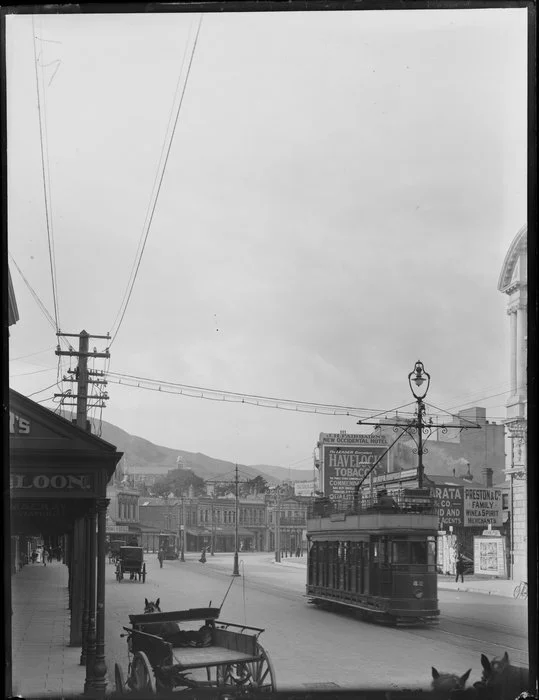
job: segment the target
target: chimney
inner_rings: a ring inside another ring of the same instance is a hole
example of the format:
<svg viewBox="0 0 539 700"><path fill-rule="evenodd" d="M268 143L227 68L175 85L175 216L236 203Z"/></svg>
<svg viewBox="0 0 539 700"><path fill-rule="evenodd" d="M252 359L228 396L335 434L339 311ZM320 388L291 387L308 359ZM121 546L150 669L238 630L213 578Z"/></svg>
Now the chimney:
<svg viewBox="0 0 539 700"><path fill-rule="evenodd" d="M493 472L492 468L485 467L482 470L483 479L488 489L492 487L493 477Z"/></svg>

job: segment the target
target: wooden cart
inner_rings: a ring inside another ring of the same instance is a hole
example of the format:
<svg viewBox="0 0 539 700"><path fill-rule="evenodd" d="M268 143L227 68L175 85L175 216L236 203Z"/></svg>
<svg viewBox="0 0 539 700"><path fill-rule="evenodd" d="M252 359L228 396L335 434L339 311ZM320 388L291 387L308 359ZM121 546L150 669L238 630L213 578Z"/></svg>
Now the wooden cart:
<svg viewBox="0 0 539 700"><path fill-rule="evenodd" d="M141 547L127 546L121 546L116 565L116 580L120 582L123 580L125 574L129 574L130 580L136 580L145 582L146 578L146 566L143 560L143 550Z"/></svg>
<svg viewBox="0 0 539 700"><path fill-rule="evenodd" d="M128 667L127 682L120 666L115 664L115 678L116 692L122 694L131 691L147 695L191 688L231 688L272 692L276 690L274 670L268 654L258 642L258 638L264 629L220 621L218 620L220 608L201 608L173 612L129 615L132 628L125 627L128 646ZM185 631L184 623L203 620L207 646L184 646L185 642L178 644L166 628L173 622L181 628L180 636ZM161 631L156 623L163 623Z"/></svg>

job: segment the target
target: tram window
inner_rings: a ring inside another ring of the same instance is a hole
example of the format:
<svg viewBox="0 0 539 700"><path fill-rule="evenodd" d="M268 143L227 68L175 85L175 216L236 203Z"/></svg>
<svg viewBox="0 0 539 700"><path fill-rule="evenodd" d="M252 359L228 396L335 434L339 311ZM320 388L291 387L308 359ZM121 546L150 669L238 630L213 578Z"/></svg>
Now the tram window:
<svg viewBox="0 0 539 700"><path fill-rule="evenodd" d="M393 541L393 563L398 565L399 564L408 564L408 541Z"/></svg>
<svg viewBox="0 0 539 700"><path fill-rule="evenodd" d="M436 566L436 541L434 537L429 536L427 542L427 557L428 557L427 561L429 570L435 570Z"/></svg>
<svg viewBox="0 0 539 700"><path fill-rule="evenodd" d="M427 564L427 547L425 541L413 541L410 543L411 547L411 552L410 563L418 565L421 564Z"/></svg>

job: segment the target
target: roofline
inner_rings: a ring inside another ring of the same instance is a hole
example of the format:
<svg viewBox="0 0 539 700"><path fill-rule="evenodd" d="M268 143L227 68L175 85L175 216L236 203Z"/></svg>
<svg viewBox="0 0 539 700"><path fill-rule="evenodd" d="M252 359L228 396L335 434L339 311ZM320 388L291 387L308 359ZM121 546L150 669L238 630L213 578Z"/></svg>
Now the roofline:
<svg viewBox="0 0 539 700"><path fill-rule="evenodd" d="M10 405L11 403L11 396L13 396L25 403L30 403L32 406L32 410L39 414L40 413L46 418L50 419L51 415L55 420L63 421L68 426L74 430L79 431L82 436L95 442L102 448L107 448L122 456L124 455L118 451L117 446L112 444L84 429L74 423L72 423L62 416L54 413L49 409L33 401L29 398L10 387L9 388Z"/></svg>
<svg viewBox="0 0 539 700"><path fill-rule="evenodd" d="M508 270L510 266L514 261L520 251L519 249L522 245L524 237L527 244L527 223L520 228L510 245L501 268L497 289L501 292L505 292L511 285L506 279Z"/></svg>

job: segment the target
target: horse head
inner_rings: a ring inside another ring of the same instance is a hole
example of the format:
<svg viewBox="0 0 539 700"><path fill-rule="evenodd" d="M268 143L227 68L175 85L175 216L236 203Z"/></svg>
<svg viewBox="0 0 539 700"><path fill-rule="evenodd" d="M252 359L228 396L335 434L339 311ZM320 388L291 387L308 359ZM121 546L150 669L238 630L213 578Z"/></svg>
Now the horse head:
<svg viewBox="0 0 539 700"><path fill-rule="evenodd" d="M433 691L445 696L449 696L464 691L465 685L471 672L471 668L467 672L460 676L450 673L440 673L436 668L432 667L432 681L431 685Z"/></svg>
<svg viewBox="0 0 539 700"><path fill-rule="evenodd" d="M145 597L145 601L144 614L148 614L157 612L161 612L159 605L160 601L159 597L155 602L149 601Z"/></svg>
<svg viewBox="0 0 539 700"><path fill-rule="evenodd" d="M507 652L501 657L496 657L491 660L484 654L481 655L481 664L483 669L482 682L493 700L503 700L507 697L512 698L517 697L522 691L526 691L529 683L529 670L511 665Z"/></svg>

